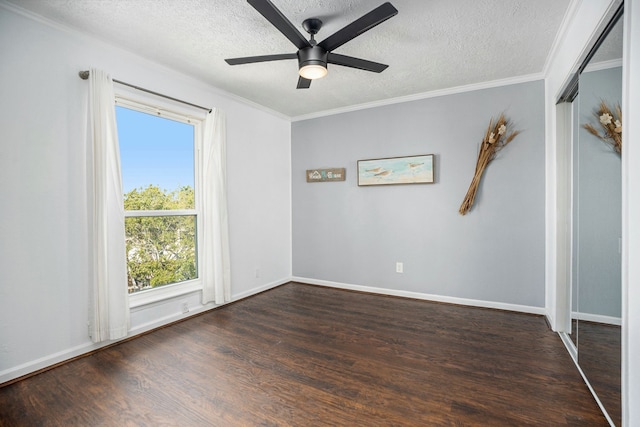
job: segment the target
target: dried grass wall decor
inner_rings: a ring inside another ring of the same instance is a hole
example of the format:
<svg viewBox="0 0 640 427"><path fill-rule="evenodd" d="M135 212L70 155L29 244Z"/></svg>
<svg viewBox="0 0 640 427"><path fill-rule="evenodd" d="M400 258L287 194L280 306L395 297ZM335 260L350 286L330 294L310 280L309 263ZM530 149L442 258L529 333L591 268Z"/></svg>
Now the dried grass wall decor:
<svg viewBox="0 0 640 427"><path fill-rule="evenodd" d="M510 130L512 125L502 112L495 122L491 119L479 150L478 157L476 164L475 173L463 202L460 207L459 212L463 216L472 208L478 188L485 170L491 161L495 159L497 153L512 141L521 131L518 130L514 131Z"/></svg>
<svg viewBox="0 0 640 427"><path fill-rule="evenodd" d="M604 101L601 101L599 108L595 110L593 114L597 118L603 133L601 134L594 126L589 123L583 125L583 128L613 148L616 153L621 154L622 146L622 115L620 105L616 105L614 110L610 109Z"/></svg>

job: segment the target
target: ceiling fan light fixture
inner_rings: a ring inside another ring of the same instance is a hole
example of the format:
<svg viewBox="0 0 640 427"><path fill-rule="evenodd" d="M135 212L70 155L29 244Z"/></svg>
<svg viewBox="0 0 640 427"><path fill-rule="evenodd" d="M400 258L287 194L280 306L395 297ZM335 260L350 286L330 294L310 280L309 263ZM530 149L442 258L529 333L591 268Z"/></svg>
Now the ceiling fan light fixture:
<svg viewBox="0 0 640 427"><path fill-rule="evenodd" d="M306 79L312 80L321 78L327 76L327 66L328 54L325 50L318 46L314 46L300 49L298 53L299 67L299 75Z"/></svg>
<svg viewBox="0 0 640 427"><path fill-rule="evenodd" d="M326 76L328 71L326 67L320 64L310 64L302 66L299 70L299 75L304 78L311 80L322 78Z"/></svg>

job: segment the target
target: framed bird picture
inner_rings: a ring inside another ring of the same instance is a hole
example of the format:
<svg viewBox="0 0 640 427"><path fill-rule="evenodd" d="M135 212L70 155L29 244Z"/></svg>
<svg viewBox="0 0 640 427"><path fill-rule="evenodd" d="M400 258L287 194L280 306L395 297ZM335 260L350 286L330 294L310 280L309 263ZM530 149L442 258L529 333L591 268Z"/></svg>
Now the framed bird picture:
<svg viewBox="0 0 640 427"><path fill-rule="evenodd" d="M434 183L434 154L423 155L361 160L357 161L358 167L358 186L384 185L405 184L415 184Z"/></svg>

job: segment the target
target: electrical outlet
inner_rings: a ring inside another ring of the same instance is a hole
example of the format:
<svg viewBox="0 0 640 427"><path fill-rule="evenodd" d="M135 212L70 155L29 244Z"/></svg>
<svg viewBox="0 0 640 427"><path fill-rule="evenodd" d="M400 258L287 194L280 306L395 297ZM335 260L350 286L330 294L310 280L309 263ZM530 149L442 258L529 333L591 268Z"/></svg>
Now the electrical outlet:
<svg viewBox="0 0 640 427"><path fill-rule="evenodd" d="M260 278L260 270L261 269L257 268L255 270L255 278Z"/></svg>
<svg viewBox="0 0 640 427"><path fill-rule="evenodd" d="M396 273L403 273L403 263L401 262L396 262Z"/></svg>
<svg viewBox="0 0 640 427"><path fill-rule="evenodd" d="M182 312L185 314L189 312L189 309L187 301L186 303L185 301L182 305Z"/></svg>

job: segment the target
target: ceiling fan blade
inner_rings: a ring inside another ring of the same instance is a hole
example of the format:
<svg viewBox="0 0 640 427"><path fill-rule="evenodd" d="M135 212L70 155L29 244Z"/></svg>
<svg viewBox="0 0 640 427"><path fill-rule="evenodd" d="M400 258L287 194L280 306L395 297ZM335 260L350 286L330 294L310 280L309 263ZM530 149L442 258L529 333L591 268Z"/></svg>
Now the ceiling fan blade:
<svg viewBox="0 0 640 427"><path fill-rule="evenodd" d="M252 63L265 62L278 60L295 59L298 57L296 53L290 54L280 54L257 56L247 57L224 59L230 65L236 65Z"/></svg>
<svg viewBox="0 0 640 427"><path fill-rule="evenodd" d="M298 80L297 89L307 89L310 87L311 81L310 79L303 78L301 75Z"/></svg>
<svg viewBox="0 0 640 427"><path fill-rule="evenodd" d="M327 51L331 51L335 49L379 24L396 15L398 11L391 3L387 2L346 26L321 42L318 45Z"/></svg>
<svg viewBox="0 0 640 427"><path fill-rule="evenodd" d="M328 53L328 63L354 68L379 73L385 70L388 66L388 65L366 60L349 56L342 55L333 53Z"/></svg>
<svg viewBox="0 0 640 427"><path fill-rule="evenodd" d="M247 0L249 4L253 7L269 21L274 26L283 34L299 49L306 47L311 47L310 43L288 19L268 0Z"/></svg>

